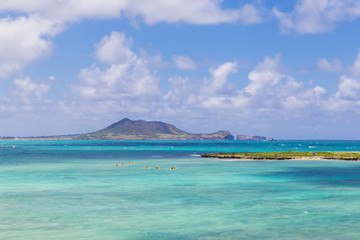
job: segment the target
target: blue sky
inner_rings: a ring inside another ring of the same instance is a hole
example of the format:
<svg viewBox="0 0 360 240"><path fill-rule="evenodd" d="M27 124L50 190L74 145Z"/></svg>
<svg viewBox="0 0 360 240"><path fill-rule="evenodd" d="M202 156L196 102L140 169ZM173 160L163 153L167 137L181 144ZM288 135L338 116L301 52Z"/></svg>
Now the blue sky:
<svg viewBox="0 0 360 240"><path fill-rule="evenodd" d="M360 43L359 39L360 13L360 0L320 0L275 1L265 0L250 1L188 0L131 0L32 0L0 0L0 136L30 136L84 133L100 129L123 118L165 121L189 132L212 132L226 128L235 134L259 135L281 139L360 139Z"/></svg>

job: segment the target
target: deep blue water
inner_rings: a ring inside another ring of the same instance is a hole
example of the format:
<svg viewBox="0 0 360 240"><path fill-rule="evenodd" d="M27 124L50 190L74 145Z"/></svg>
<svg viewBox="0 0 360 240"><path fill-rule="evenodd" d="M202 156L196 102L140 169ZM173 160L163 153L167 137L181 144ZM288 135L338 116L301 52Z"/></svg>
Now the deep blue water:
<svg viewBox="0 0 360 240"><path fill-rule="evenodd" d="M198 154L214 152L295 151L360 151L360 141L279 141L273 142L251 141L24 141L0 141L0 239L360 239L360 162L330 161L220 161L216 159L201 159ZM115 167L115 164L136 162L136 164ZM142 169L146 166L153 167L159 165L160 169ZM173 165L179 168L174 171L169 170Z"/></svg>

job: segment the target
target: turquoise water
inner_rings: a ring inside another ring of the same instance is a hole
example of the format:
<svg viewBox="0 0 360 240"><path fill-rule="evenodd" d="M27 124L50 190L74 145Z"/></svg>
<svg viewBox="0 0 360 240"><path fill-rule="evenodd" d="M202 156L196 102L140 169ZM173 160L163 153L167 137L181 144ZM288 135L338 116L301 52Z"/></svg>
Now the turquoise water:
<svg viewBox="0 0 360 240"><path fill-rule="evenodd" d="M0 239L224 239L360 239L360 162L328 161L253 161L231 162L200 158L198 154L213 152L266 151L360 151L360 142L352 141L283 141L271 142L211 141L0 141ZM137 164L117 167L113 166L131 161ZM160 169L143 169L146 165L153 168L158 165ZM175 165L179 168L175 171L168 170Z"/></svg>

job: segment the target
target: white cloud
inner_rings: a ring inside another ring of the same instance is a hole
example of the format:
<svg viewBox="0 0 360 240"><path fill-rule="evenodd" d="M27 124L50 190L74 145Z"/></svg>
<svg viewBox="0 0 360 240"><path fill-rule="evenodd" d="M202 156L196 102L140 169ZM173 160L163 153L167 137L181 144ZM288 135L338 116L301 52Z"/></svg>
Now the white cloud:
<svg viewBox="0 0 360 240"><path fill-rule="evenodd" d="M219 67L215 68L210 68L209 72L211 73L212 78L204 82L204 86L202 87L202 91L204 94L212 96L213 95L226 93L226 92L234 90L234 86L228 82L228 75L232 73L236 73L237 69L237 62L228 62L220 65Z"/></svg>
<svg viewBox="0 0 360 240"><path fill-rule="evenodd" d="M357 80L353 78L346 76L341 76L339 86L339 90L337 93L342 99L349 100L360 100L360 82Z"/></svg>
<svg viewBox="0 0 360 240"><path fill-rule="evenodd" d="M331 62L330 62L326 59L325 58L321 58L317 63L318 68L323 71L327 71L332 72L330 71L338 72L342 70L342 68L341 61L339 59L335 59Z"/></svg>
<svg viewBox="0 0 360 240"><path fill-rule="evenodd" d="M160 92L158 79L148 68L146 59L139 57L130 49L131 45L131 38L126 38L124 34L116 32L112 32L110 36L105 36L97 46L97 55L100 61L107 63L107 67L103 70L94 65L90 68L81 69L79 75L80 83L73 85L74 93L84 98L93 99L106 99L137 98L141 96L151 96L158 95Z"/></svg>
<svg viewBox="0 0 360 240"><path fill-rule="evenodd" d="M287 97L284 101L284 107L287 109L294 109L305 108L306 106L306 104L304 104L304 101L295 96L291 96Z"/></svg>
<svg viewBox="0 0 360 240"><path fill-rule="evenodd" d="M122 33L116 32L112 32L109 36L105 36L97 46L97 58L101 61L105 63L112 64L121 64L136 61L136 56L131 50L133 43L132 39L127 37Z"/></svg>
<svg viewBox="0 0 360 240"><path fill-rule="evenodd" d="M310 0L298 0L292 12L288 13L282 12L276 8L273 9L274 14L279 20L283 31L288 32L293 30L301 34L311 34L325 32L332 30L336 24L342 21L350 21L356 18L360 17L360 2L357 0L322 0L318 1Z"/></svg>
<svg viewBox="0 0 360 240"><path fill-rule="evenodd" d="M227 62L215 67L211 67L209 70L211 77L204 80L200 85L194 86L195 82L191 81L189 78L177 77L170 78L169 80L172 84L171 88L167 93L164 98L166 101L164 108L162 104L162 109L165 108L167 113L176 114L174 113L180 114L187 112L193 115L199 115L199 118L205 112L210 110L230 108L233 104L231 99L236 90L236 85L228 80L228 76L233 73L236 73L237 69L237 62Z"/></svg>
<svg viewBox="0 0 360 240"><path fill-rule="evenodd" d="M230 74L236 73L237 69L237 62L226 62L215 68L213 67L209 69L211 77L204 80L200 87L187 89L184 81L179 81L184 78L173 78L182 83L181 87L178 85L173 85L172 89L168 92L166 100L170 101L170 106L172 101L179 102L182 96L189 101L191 100L192 108L199 109L196 111L216 111L240 109L244 111L251 109L270 109L274 108L295 110L297 108L304 108L318 101L322 94L326 92L324 89L318 86L313 89L303 89L302 83L298 82L293 78L284 74L280 62L280 54L273 58L269 57L265 57L263 62L259 63L248 75L249 84L241 89L237 87L235 82L228 80ZM177 90L182 88L182 91ZM201 89L197 91L194 89ZM186 83L190 80L187 79Z"/></svg>
<svg viewBox="0 0 360 240"><path fill-rule="evenodd" d="M42 98L44 94L46 94L50 87L50 85L39 83L35 83L28 77L27 77L23 79L15 79L14 82L15 86L16 84L17 89L15 93L16 96L26 98L30 97L34 97L38 100Z"/></svg>
<svg viewBox="0 0 360 240"><path fill-rule="evenodd" d="M120 16L120 11L125 8L128 2L127 0L123 1L109 0L75 0L34 0L30 1L22 0L11 0L13 1L1 0L0 10L5 11L12 11L21 13L32 14L41 14L45 18L63 22L68 22L73 21L80 20L84 18L115 18Z"/></svg>
<svg viewBox="0 0 360 240"><path fill-rule="evenodd" d="M13 18L0 18L0 44L2 47L0 54L0 78L7 78L20 71L28 64L36 61L41 58L50 54L52 50L52 39L55 35L64 30L66 26L76 21L95 18L102 19L114 19L122 17L126 18L135 19L142 18L146 24L155 24L161 22L173 23L182 22L193 24L208 24L231 23L240 21L246 24L261 22L261 15L254 5L247 4L239 9L223 9L219 0L200 0L196 1L188 0L176 0L172 1L162 0L149 1L145 0L75 0L35 0L31 1L19 0L0 0L0 12L11 13L16 13L19 17ZM127 53L117 56L105 49L123 45L129 48L131 47L131 39L127 39L127 43L118 44L113 42L114 46L106 46L101 43L97 53L100 60L107 62L113 62L115 58L120 61ZM186 68L195 67L194 64L183 62L181 66ZM125 45L130 43L130 47ZM107 55L102 55L105 51Z"/></svg>
<svg viewBox="0 0 360 240"><path fill-rule="evenodd" d="M322 97L320 96L326 93L326 91L323 87L317 86L313 88L313 90L315 94L316 97L318 98Z"/></svg>
<svg viewBox="0 0 360 240"><path fill-rule="evenodd" d="M85 98L104 99L135 98L143 95L144 96L158 95L160 92L158 85L158 81L157 77L150 73L145 64L140 58L136 62L123 64L114 64L103 71L99 67L85 68L81 70L78 76L82 83L74 85L74 92Z"/></svg>
<svg viewBox="0 0 360 240"><path fill-rule="evenodd" d="M273 86L277 85L281 79L286 76L282 73L280 71L281 66L279 65L280 55L277 55L274 59L270 57L265 57L264 61L256 66L255 69L250 72L248 76L250 83L244 90L247 93L251 95L259 95L263 94Z"/></svg>
<svg viewBox="0 0 360 240"><path fill-rule="evenodd" d="M163 101L159 105L157 112L159 116L177 116L182 114L186 114L190 115L194 113L193 109L198 105L199 98L197 94L196 88L193 84L189 78L185 78L178 76L177 77L173 77L169 79L171 86L170 90L163 96Z"/></svg>
<svg viewBox="0 0 360 240"><path fill-rule="evenodd" d="M359 81L360 73L360 54L358 52L357 57L352 66L349 67L350 71L348 71L348 75L341 75L338 86L338 91L327 99L324 103L324 107L330 112L339 112L348 113L352 112L359 113L360 109L360 79Z"/></svg>
<svg viewBox="0 0 360 240"><path fill-rule="evenodd" d="M47 38L55 35L61 28L61 26L55 22L49 21L41 18L35 15L29 17L7 18L0 19L0 44L2 48L0 52L0 78L6 78L10 76L15 72L19 71L27 64L37 60L42 57L47 55L51 52L52 44Z"/></svg>
<svg viewBox="0 0 360 240"><path fill-rule="evenodd" d="M223 9L221 6L221 1L215 0L199 0L195 1L189 0L155 0L151 1L145 0L78 0L64 0L60 1L56 0L35 0L30 2L23 0L14 0L10 1L2 0L0 6L0 11L13 11L26 13L30 14L35 13L41 14L47 18L65 22L80 20L84 18L118 18L122 16L133 18L141 16L147 24L153 24L161 22L175 23L178 22L184 22L192 24L214 24L241 21L246 24L261 22L261 13L254 5L248 4L238 9Z"/></svg>
<svg viewBox="0 0 360 240"><path fill-rule="evenodd" d="M326 93L326 91L323 87L319 86L315 86L314 88L302 89L301 89L299 84L296 89L300 91L296 91L288 95L292 95L288 97L287 97L285 101L283 102L284 104L285 109L291 110L293 111L299 109L303 109L308 111L311 112L317 109L321 109L321 107L323 104L323 97Z"/></svg>
<svg viewBox="0 0 360 240"><path fill-rule="evenodd" d="M241 21L245 24L250 24L259 23L263 21L260 11L253 5L249 4L247 4L242 8L240 10Z"/></svg>
<svg viewBox="0 0 360 240"><path fill-rule="evenodd" d="M189 82L190 82L189 78L184 78L177 76L179 77L173 77L169 79L169 81L172 85L171 89L165 94L163 98L167 101L170 101L178 106L182 107L184 105L183 103L185 99L188 99L188 95L192 93L193 93L194 90Z"/></svg>
<svg viewBox="0 0 360 240"><path fill-rule="evenodd" d="M236 72L236 63L225 63L215 69L211 69L212 81L205 80L201 91L197 94L200 98L201 105L204 109L213 110L236 110L246 111L258 109L265 111L272 111L275 109L282 109L288 111L293 111L311 109L321 105L325 94L326 90L320 86L305 89L301 82L296 81L294 78L283 73L280 61L280 56L279 54L274 57L265 57L264 61L255 66L253 70L248 75L248 85L238 90L235 84L231 85L228 79L228 74Z"/></svg>
<svg viewBox="0 0 360 240"><path fill-rule="evenodd" d="M24 78L18 78L13 81L15 88L8 98L6 97L7 101L10 101L8 110L11 110L12 114L16 116L22 116L23 113L37 114L40 112L45 115L53 110L53 106L51 106L51 101L46 96L50 88L49 84L33 82L28 76ZM9 111L4 111L9 113Z"/></svg>
<svg viewBox="0 0 360 240"><path fill-rule="evenodd" d="M197 67L196 63L190 58L190 57L182 55L184 56L173 56L173 60L175 64L179 69L190 70L196 69Z"/></svg>
<svg viewBox="0 0 360 240"><path fill-rule="evenodd" d="M133 16L142 16L145 22L149 24L152 24L164 21L169 23L184 22L194 24L214 24L230 22L235 22L239 20L247 24L260 22L261 18L260 13L254 6L249 4L239 9L222 9L220 5L222 1L212 0L199 0L195 1L191 0L175 0L171 1L163 0L148 1L144 0L135 0L130 2L126 10Z"/></svg>

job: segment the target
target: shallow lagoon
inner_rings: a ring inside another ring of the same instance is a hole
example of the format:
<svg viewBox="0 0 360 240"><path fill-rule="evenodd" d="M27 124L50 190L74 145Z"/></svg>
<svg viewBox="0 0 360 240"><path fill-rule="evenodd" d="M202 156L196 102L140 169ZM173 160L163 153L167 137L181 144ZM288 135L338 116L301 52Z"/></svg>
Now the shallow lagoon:
<svg viewBox="0 0 360 240"><path fill-rule="evenodd" d="M360 218L360 162L328 161L255 161L225 162L214 159L201 159L198 154L210 152L269 151L295 150L304 151L360 151L360 142L332 141L225 142L215 141L1 141L0 146L0 239L358 239L360 232L358 225ZM137 164L114 167L118 163L133 161ZM141 168L156 165L160 166L159 170ZM179 168L175 171L168 170L175 165Z"/></svg>

